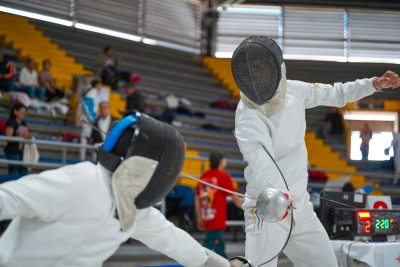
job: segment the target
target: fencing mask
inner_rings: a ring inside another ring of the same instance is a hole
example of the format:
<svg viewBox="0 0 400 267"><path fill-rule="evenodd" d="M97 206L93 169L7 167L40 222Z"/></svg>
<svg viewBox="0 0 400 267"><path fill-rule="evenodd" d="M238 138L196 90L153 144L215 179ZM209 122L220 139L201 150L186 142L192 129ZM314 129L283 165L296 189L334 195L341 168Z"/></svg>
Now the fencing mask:
<svg viewBox="0 0 400 267"><path fill-rule="evenodd" d="M99 163L112 173L112 188L122 230L128 229L133 225L136 208L141 209L149 207L161 201L173 187L181 171L185 155L183 137L171 126L151 118L138 112L132 112L119 121L111 130L102 146L99 150ZM124 133L128 130L134 133L126 139Z"/></svg>
<svg viewBox="0 0 400 267"><path fill-rule="evenodd" d="M275 41L267 37L259 36L253 36L244 40L236 49L232 57L232 72L234 79L238 86L246 103L250 101L252 105L263 106L270 101L269 110L264 107L263 112L266 116L271 116L277 112L282 104L285 97L286 89L286 71L283 59L282 51Z"/></svg>

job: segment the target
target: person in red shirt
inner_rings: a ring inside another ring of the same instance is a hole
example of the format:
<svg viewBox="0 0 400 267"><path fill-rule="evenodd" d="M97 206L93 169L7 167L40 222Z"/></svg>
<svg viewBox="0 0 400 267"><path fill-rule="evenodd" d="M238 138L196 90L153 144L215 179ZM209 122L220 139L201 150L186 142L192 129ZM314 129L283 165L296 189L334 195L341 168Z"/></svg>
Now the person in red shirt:
<svg viewBox="0 0 400 267"><path fill-rule="evenodd" d="M238 207L241 208L243 202L238 196L216 189L204 184L200 183L197 186L195 201L195 207L198 220L197 225L198 229L202 231L206 231L206 237L203 246L226 258L225 249L225 243L223 237L223 232L226 228L227 212L227 197L231 195L233 203ZM229 174L223 170L226 168L226 159L220 151L214 151L210 153L210 165L211 169L202 175L201 180L205 181L230 190L235 191L232 180Z"/></svg>

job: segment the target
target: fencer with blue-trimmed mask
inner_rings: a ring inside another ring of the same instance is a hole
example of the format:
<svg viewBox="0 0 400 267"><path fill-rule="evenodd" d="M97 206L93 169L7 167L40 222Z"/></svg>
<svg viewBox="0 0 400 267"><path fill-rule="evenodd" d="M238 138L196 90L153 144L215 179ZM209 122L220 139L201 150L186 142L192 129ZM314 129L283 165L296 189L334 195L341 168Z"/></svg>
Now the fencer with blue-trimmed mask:
<svg viewBox="0 0 400 267"><path fill-rule="evenodd" d="M245 212L246 238L245 257L255 265L272 267L277 266L277 258L264 265L284 248L284 252L294 264L295 267L337 267L337 262L327 234L314 212L306 189L308 180L307 165L307 151L304 139L306 130L305 109L321 106L343 107L346 103L358 100L385 88L395 88L400 86L399 76L391 71L386 72L382 77L358 80L345 83L325 84L286 80L286 69L281 49L273 39L261 36L254 36L246 39L238 46L232 57L232 74L241 92L241 99L236 110L235 125L235 134L241 153L248 164L244 173L247 183L246 194L257 198L266 188L275 188L289 195L289 199L297 205L293 213L295 225L286 246L286 240L291 228L291 220L286 218L270 223L257 208L256 199L245 198L243 208Z"/></svg>
<svg viewBox="0 0 400 267"><path fill-rule="evenodd" d="M72 266L89 267L100 267L118 248L124 242L131 238L138 240L152 249L157 250L185 266L204 267L225 267L230 266L227 260L204 248L188 234L174 226L156 209L151 207L164 197L174 185L180 173L184 160L184 144L182 136L172 127L136 112L133 112L117 122L111 130L99 151L99 161L97 165L90 162L84 162L26 176L17 180L0 185L0 220L13 220L0 239L0 266L15 267L27 266L36 267L68 267Z"/></svg>

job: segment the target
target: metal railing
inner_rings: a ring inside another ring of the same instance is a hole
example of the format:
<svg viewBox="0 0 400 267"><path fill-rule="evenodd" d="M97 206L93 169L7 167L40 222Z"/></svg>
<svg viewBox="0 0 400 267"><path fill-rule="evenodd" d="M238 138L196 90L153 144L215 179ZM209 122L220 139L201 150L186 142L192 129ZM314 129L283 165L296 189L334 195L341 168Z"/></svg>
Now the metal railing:
<svg viewBox="0 0 400 267"><path fill-rule="evenodd" d="M0 164L22 165L32 167L39 167L55 169L63 166L67 164L67 148L77 149L84 148L91 150L97 149L97 147L93 145L83 145L79 143L73 143L57 141L34 139L29 139L14 137L0 136L0 141L7 141L29 143L35 143L39 145L46 145L60 148L61 158L61 163L51 163L43 162L31 163L13 160L0 159ZM311 168L309 170L321 172L348 175L362 175L384 181L392 181L394 184L398 177L397 175L368 172L352 172L340 170ZM186 159L202 161L201 169L204 172L208 163L208 157L202 156L185 156ZM247 164L243 160L227 159L227 163L236 165L240 167L245 167ZM227 226L244 226L244 221L226 221ZM313 187L320 188L324 188L324 183L312 182L307 183ZM400 189L394 188L385 188L385 192L390 193L400 193ZM166 210L165 201L159 203L161 212L165 214ZM233 179L238 182L245 182L245 179Z"/></svg>
<svg viewBox="0 0 400 267"><path fill-rule="evenodd" d="M84 148L91 150L95 150L97 146L91 145L83 145L79 143L74 143L58 141L43 140L37 139L28 139L17 137L0 136L0 141L22 142L23 143L34 143L40 145L47 145L51 146L60 147L61 159L61 164L47 163L37 162L39 163L25 163L21 164L21 162L8 160L0 160L0 163L4 163L8 164L32 166L43 167L53 167L57 168L66 165L67 157L67 148L73 148L77 149Z"/></svg>
<svg viewBox="0 0 400 267"><path fill-rule="evenodd" d="M46 145L56 147L60 147L61 163L48 163L46 162L30 163L19 161L3 159L0 159L0 164L6 164L21 165L33 167L58 168L67 164L67 148L77 149L84 148L91 150L95 150L98 148L93 145L83 145L79 143L73 143L67 142L46 140L34 139L29 139L14 137L0 136L0 141L7 141L29 143L35 143L39 145ZM394 185L399 177L400 176L393 174L388 174L372 172L364 172L360 171L352 172L341 170L328 169L314 168L310 168L309 170L328 173L348 175L361 175L366 176L369 178L373 178L380 182L384 182L391 181ZM206 164L208 164L208 157L202 156L186 156L185 159L196 160L201 161L201 170L203 173L206 169ZM241 160L231 159L227 159L227 163L230 165L235 165L238 167L243 167L247 166L247 163ZM240 183L246 181L242 178L234 178L233 180ZM317 187L321 187L321 183L311 183Z"/></svg>

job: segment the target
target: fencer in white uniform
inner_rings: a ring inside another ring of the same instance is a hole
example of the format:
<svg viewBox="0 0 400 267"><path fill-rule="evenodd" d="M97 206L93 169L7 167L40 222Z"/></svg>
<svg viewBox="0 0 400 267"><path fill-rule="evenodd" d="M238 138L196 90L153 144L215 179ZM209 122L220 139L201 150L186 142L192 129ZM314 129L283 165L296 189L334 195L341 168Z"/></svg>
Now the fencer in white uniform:
<svg viewBox="0 0 400 267"><path fill-rule="evenodd" d="M172 224L156 209L150 206L164 197L174 184L180 172L184 159L184 146L182 137L174 128L136 113L129 115L114 126L99 152L99 165L85 162L23 177L19 180L0 184L0 220L12 219L11 224L0 239L0 266L11 267L69 267L73 266L86 267L98 267L117 250L120 244L131 238L138 240L152 249L159 251L185 266L202 267L228 267L229 261L205 249L189 235Z"/></svg>
<svg viewBox="0 0 400 267"><path fill-rule="evenodd" d="M288 191L278 169L266 151L273 157L286 180L289 188L289 193L297 208L293 213L295 224L291 237L284 251L295 267L337 267L337 262L327 234L313 210L307 191L307 151L304 139L306 130L305 109L315 107L319 105L341 107L348 102L355 101L372 94L381 88L400 86L399 78L394 72L387 72L383 77L358 80L354 82L329 84L313 84L297 81L286 80L286 72L281 50L273 40L266 37L250 37L241 43L232 57L232 70L235 80L241 91L241 99L237 108L235 122L235 134L241 153L248 164L244 173L247 183L246 194L257 197L263 189L274 187L284 192ZM246 242L245 257L255 265L266 262L278 253L284 245L289 231L290 217L275 223L265 222L257 212L255 200L246 198L243 205L246 223ZM277 259L263 266L269 267L277 266Z"/></svg>

